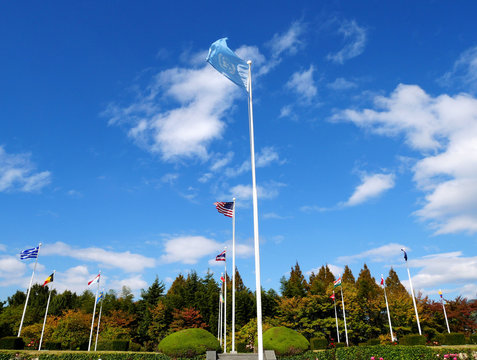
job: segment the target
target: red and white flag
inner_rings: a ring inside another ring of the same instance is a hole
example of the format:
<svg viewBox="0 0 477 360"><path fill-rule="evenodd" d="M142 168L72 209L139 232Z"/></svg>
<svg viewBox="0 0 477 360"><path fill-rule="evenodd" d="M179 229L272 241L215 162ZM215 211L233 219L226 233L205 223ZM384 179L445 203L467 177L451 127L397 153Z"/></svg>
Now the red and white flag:
<svg viewBox="0 0 477 360"><path fill-rule="evenodd" d="M334 300L335 300L335 296L334 291L333 294L329 297Z"/></svg>
<svg viewBox="0 0 477 360"><path fill-rule="evenodd" d="M381 278L381 282L380 285L383 286L384 284L384 279L382 274Z"/></svg>
<svg viewBox="0 0 477 360"><path fill-rule="evenodd" d="M88 282L88 286L94 283L95 283L99 282L100 276L100 274L98 274L94 279Z"/></svg>

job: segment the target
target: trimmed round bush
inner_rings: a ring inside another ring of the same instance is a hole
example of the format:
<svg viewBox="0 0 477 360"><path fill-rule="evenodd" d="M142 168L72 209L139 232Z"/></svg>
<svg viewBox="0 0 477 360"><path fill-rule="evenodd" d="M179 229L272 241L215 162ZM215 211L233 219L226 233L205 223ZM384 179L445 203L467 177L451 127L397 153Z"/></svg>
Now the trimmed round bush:
<svg viewBox="0 0 477 360"><path fill-rule="evenodd" d="M302 353L308 349L310 345L308 341L304 336L293 330L285 327L273 327L265 332L263 335L263 345L265 350L274 350L277 355L293 355Z"/></svg>
<svg viewBox="0 0 477 360"><path fill-rule="evenodd" d="M207 350L220 351L220 346L219 341L209 332L203 329L196 328L192 328L179 331L171 334L166 337L158 344L158 351L172 357L194 357L198 355L205 354Z"/></svg>

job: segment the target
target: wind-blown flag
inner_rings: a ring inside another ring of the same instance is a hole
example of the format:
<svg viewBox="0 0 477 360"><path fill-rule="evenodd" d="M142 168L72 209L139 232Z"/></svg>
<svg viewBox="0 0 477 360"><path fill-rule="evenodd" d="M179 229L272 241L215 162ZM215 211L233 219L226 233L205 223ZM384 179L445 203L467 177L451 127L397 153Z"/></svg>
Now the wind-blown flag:
<svg viewBox="0 0 477 360"><path fill-rule="evenodd" d="M42 285L43 287L49 283L54 281L54 273L51 274L51 275L47 277L43 285Z"/></svg>
<svg viewBox="0 0 477 360"><path fill-rule="evenodd" d="M97 302L95 303L98 303L103 299L104 295L103 291L102 293L101 291L100 294L97 299Z"/></svg>
<svg viewBox="0 0 477 360"><path fill-rule="evenodd" d="M221 213L228 217L233 217L234 211L234 203L232 202L215 202L214 204L219 213Z"/></svg>
<svg viewBox="0 0 477 360"><path fill-rule="evenodd" d="M220 279L223 283L225 280L225 279L223 275L221 275Z"/></svg>
<svg viewBox="0 0 477 360"><path fill-rule="evenodd" d="M221 303L225 302L224 301L223 295L224 294L220 293L220 299L219 297L220 303Z"/></svg>
<svg viewBox="0 0 477 360"><path fill-rule="evenodd" d="M222 38L211 44L206 60L208 62L219 72L240 87L248 92L248 64L234 53L227 45L226 38Z"/></svg>
<svg viewBox="0 0 477 360"><path fill-rule="evenodd" d="M439 290L438 293L439 294L441 299L443 298L443 294L441 290Z"/></svg>
<svg viewBox="0 0 477 360"><path fill-rule="evenodd" d="M403 251L405 261L407 262L408 260L407 254L405 250L403 249L405 248L401 248L401 251Z"/></svg>
<svg viewBox="0 0 477 360"><path fill-rule="evenodd" d="M226 250L223 251L223 252L216 256L216 261L226 261Z"/></svg>
<svg viewBox="0 0 477 360"><path fill-rule="evenodd" d="M334 288L339 287L337 286L341 286L341 280L342 280L340 276L335 282L334 280Z"/></svg>
<svg viewBox="0 0 477 360"><path fill-rule="evenodd" d="M335 296L334 291L333 294L329 297L334 300L335 300Z"/></svg>
<svg viewBox="0 0 477 360"><path fill-rule="evenodd" d="M88 286L94 283L95 283L99 282L100 276L100 274L98 274L94 279L88 282Z"/></svg>
<svg viewBox="0 0 477 360"><path fill-rule="evenodd" d="M23 260L33 258L38 258L39 247L37 247L35 248L27 249L22 251L20 254L20 259Z"/></svg>
<svg viewBox="0 0 477 360"><path fill-rule="evenodd" d="M380 285L383 286L384 284L384 279L382 274L381 278L381 282Z"/></svg>

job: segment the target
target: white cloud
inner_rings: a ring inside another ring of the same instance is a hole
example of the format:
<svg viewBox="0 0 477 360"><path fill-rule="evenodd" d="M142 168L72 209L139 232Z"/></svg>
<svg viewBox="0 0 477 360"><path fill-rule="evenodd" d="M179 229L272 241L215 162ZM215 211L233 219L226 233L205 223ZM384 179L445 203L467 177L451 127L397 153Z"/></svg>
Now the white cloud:
<svg viewBox="0 0 477 360"><path fill-rule="evenodd" d="M35 168L31 162L29 154L9 154L4 150L3 146L0 146L0 192L5 191L15 191L32 192L37 191L49 184L51 181L51 173L47 171L37 173L33 172Z"/></svg>
<svg viewBox="0 0 477 360"><path fill-rule="evenodd" d="M269 41L268 45L271 49L273 56L277 57L283 53L288 53L292 55L296 54L303 45L303 41L299 37L304 33L305 27L302 22L296 21L290 27L285 33L279 34L278 33L274 34L273 38Z"/></svg>
<svg viewBox="0 0 477 360"><path fill-rule="evenodd" d="M327 88L328 87L334 90L345 90L357 87L356 83L347 80L343 78L337 78L336 80L331 83L327 84Z"/></svg>
<svg viewBox="0 0 477 360"><path fill-rule="evenodd" d="M336 53L332 54L328 54L327 59L332 61L336 63L342 64L346 61L359 55L363 52L366 44L367 37L366 30L358 25L357 25L356 21L348 21L344 20L340 25L338 29L338 33L342 35L345 43L343 48Z"/></svg>
<svg viewBox="0 0 477 360"><path fill-rule="evenodd" d="M411 274L412 278L413 286L416 292L420 290L426 293L434 293L440 288L447 286L455 292L464 294L471 299L477 297L477 256L469 257L462 256L462 252L457 251L455 252L434 254L415 259L410 259L408 263L410 267L419 269L417 273ZM409 289L409 281L406 280L402 283Z"/></svg>
<svg viewBox="0 0 477 360"><path fill-rule="evenodd" d="M225 156L215 159L215 160L210 167L210 170L215 172L221 169L227 165L232 161L234 154L233 152L228 152Z"/></svg>
<svg viewBox="0 0 477 360"><path fill-rule="evenodd" d="M132 292L142 289L148 288L149 284L141 277L143 276L138 274L127 278L116 280L111 281L110 285L107 287L118 291L121 291L122 287L125 286L129 288Z"/></svg>
<svg viewBox="0 0 477 360"><path fill-rule="evenodd" d="M328 267L334 276L337 277L343 273L344 269L343 267L331 264L327 264ZM308 277L309 276L313 273L316 275L318 274L321 267L319 267L311 269L305 273Z"/></svg>
<svg viewBox="0 0 477 360"><path fill-rule="evenodd" d="M6 247L7 249L6 245L2 244L0 244L0 251L6 251Z"/></svg>
<svg viewBox="0 0 477 360"><path fill-rule="evenodd" d="M373 174L371 175L366 175L362 176L362 183L356 188L354 192L348 200L348 201L343 204L345 206L354 206L365 202L372 198L378 197L380 195L384 192L394 187L394 174Z"/></svg>
<svg viewBox="0 0 477 360"><path fill-rule="evenodd" d="M262 168L268 166L274 162L278 163L282 163L279 156L278 152L276 151L274 147L264 147L260 151L256 153L255 160L255 164L256 168ZM247 171L251 170L250 160L247 160L237 167L233 168L227 168L225 171L225 175L229 177L235 177Z"/></svg>
<svg viewBox="0 0 477 360"><path fill-rule="evenodd" d="M171 185L179 178L179 174L177 173L167 173L161 177L161 182L166 183Z"/></svg>
<svg viewBox="0 0 477 360"><path fill-rule="evenodd" d="M23 262L20 261L18 257L8 256L0 256L0 278L4 279L4 280L8 279L12 277L17 277L22 276L27 269L27 265Z"/></svg>
<svg viewBox="0 0 477 360"><path fill-rule="evenodd" d="M58 243L44 245L42 249L42 255L47 256L51 256L51 255L72 257L73 258L84 261L96 262L99 266L109 268L118 268L128 272L141 272L146 268L150 268L154 267L156 263L155 259L138 254L131 253L130 251L122 252L109 251L98 247L80 248L75 248L62 242L56 242Z"/></svg>
<svg viewBox="0 0 477 360"><path fill-rule="evenodd" d="M257 196L262 199L271 199L277 197L279 193L279 188L285 186L285 184L276 182L271 182L262 186L257 186ZM231 188L230 191L229 197L235 197L239 201L247 201L252 199L252 185L246 185L240 184Z"/></svg>
<svg viewBox="0 0 477 360"><path fill-rule="evenodd" d="M94 285L88 286L88 282L95 278L98 273L90 273L87 268L87 267L83 265L79 265L60 272L59 271L55 274L54 285L55 289L60 293L66 290L69 290L73 292L80 293L86 290L90 290L95 291ZM103 273L101 276L100 286L101 288L105 286L107 282L107 277Z"/></svg>
<svg viewBox="0 0 477 360"><path fill-rule="evenodd" d="M286 88L290 89L300 96L300 99L304 102L309 102L315 97L317 93L317 89L315 85L313 77L314 67L311 65L309 69L305 71L300 72L296 72L291 76L290 80L286 84Z"/></svg>
<svg viewBox="0 0 477 360"><path fill-rule="evenodd" d="M391 243L385 245L362 252L358 254L346 256L341 256L337 258L337 262L344 264L348 264L364 259L369 260L373 262L383 262L401 255L401 248L405 248L405 246L401 244ZM406 251L410 250L406 246Z"/></svg>
<svg viewBox="0 0 477 360"><path fill-rule="evenodd" d="M211 239L201 236L180 236L182 237L177 237L167 240L165 244L165 254L161 256L161 262L167 263L180 262L186 264L195 264L202 258L206 256L211 256L219 251L223 248L223 244Z"/></svg>
<svg viewBox="0 0 477 360"><path fill-rule="evenodd" d="M333 119L350 121L358 126L380 135L391 136L403 135L407 144L413 149L421 153L422 157L413 167L415 184L425 194L424 205L414 213L423 220L428 221L438 234L464 232L477 233L477 160L477 99L467 94L460 94L455 96L443 95L432 97L417 86L400 84L389 97L378 96L374 99L375 109L365 109L361 111L348 109L336 114Z"/></svg>
<svg viewBox="0 0 477 360"><path fill-rule="evenodd" d="M452 70L446 73L440 80L442 83L450 85L456 85L460 87L463 85L468 87L472 90L477 90L477 46L465 50L454 64Z"/></svg>

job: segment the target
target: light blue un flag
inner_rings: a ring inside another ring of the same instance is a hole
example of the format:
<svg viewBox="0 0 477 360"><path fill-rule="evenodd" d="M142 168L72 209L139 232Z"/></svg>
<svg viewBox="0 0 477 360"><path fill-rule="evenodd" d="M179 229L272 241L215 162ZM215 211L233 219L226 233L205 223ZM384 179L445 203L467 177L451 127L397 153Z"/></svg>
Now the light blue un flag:
<svg viewBox="0 0 477 360"><path fill-rule="evenodd" d="M226 38L222 38L213 43L210 48L206 60L218 71L230 80L247 91L248 93L248 64L234 53L227 45Z"/></svg>

